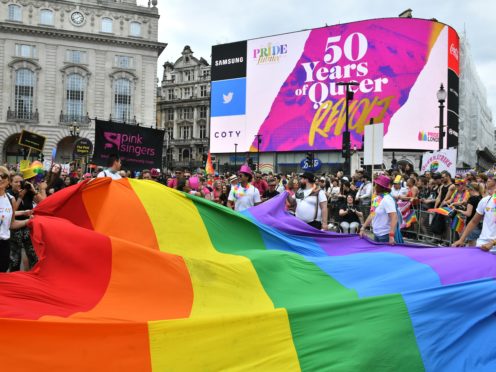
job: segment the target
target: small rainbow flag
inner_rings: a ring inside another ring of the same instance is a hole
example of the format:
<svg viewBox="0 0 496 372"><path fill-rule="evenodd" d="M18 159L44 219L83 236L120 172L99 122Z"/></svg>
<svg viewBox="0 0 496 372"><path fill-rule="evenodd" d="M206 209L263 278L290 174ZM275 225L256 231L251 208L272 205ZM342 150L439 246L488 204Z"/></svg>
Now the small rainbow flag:
<svg viewBox="0 0 496 372"><path fill-rule="evenodd" d="M458 215L456 215L453 219L452 223L451 224L451 229L458 233L459 234L463 233L462 232L465 227L465 220Z"/></svg>
<svg viewBox="0 0 496 372"><path fill-rule="evenodd" d="M416 215L415 211L413 210L411 210L405 219L405 224L406 228L409 228L410 226L418 221Z"/></svg>
<svg viewBox="0 0 496 372"><path fill-rule="evenodd" d="M449 216L449 214L454 210L448 207L442 207L440 208L434 208L428 209L428 212L432 213L436 213L445 216Z"/></svg>
<svg viewBox="0 0 496 372"><path fill-rule="evenodd" d="M212 162L212 160L210 151L209 151L205 170L206 174L210 175L214 175L215 173Z"/></svg>

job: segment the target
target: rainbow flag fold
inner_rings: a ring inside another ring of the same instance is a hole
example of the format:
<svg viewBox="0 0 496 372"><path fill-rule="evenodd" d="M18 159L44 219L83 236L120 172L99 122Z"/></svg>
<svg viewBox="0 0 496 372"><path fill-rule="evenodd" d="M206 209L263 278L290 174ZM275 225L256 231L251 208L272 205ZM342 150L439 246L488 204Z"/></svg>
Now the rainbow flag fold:
<svg viewBox="0 0 496 372"><path fill-rule="evenodd" d="M380 245L353 235L327 233L316 230L285 212L285 193L240 214L212 202L182 193L153 182L129 179L114 181L102 178L64 189L45 200L36 209L36 217L31 221L32 241L41 260L31 272L0 274L0 354L5 371L166 371L219 371L223 370L264 371L399 371L435 371L496 370L495 346L496 256L471 248L436 248Z"/></svg>

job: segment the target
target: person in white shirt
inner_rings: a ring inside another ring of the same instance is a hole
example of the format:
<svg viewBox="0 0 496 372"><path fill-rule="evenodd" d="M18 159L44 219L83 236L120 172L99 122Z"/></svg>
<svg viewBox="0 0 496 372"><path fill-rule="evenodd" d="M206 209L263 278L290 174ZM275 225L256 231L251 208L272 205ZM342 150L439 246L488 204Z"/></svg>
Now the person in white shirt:
<svg viewBox="0 0 496 372"><path fill-rule="evenodd" d="M117 180L122 178L119 172L121 168L121 161L118 155L114 154L113 154L109 156L107 163L108 168L99 173L98 172L97 178L108 177L112 178L113 180Z"/></svg>
<svg viewBox="0 0 496 372"><path fill-rule="evenodd" d="M396 204L390 193L391 190L389 177L381 175L374 180L375 186L375 196L371 204L370 215L360 229L360 236L363 237L366 229L371 224L374 235L374 240L377 242L389 243L391 245L395 245L395 232L396 234L398 220L396 208Z"/></svg>
<svg viewBox="0 0 496 372"><path fill-rule="evenodd" d="M396 200L400 200L400 197L406 197L408 190L407 188L403 186L402 176L401 175L397 175L394 180L393 183L393 187L391 190L390 195Z"/></svg>
<svg viewBox="0 0 496 372"><path fill-rule="evenodd" d="M258 189L250 183L253 179L253 175L251 170L248 165L245 164L241 166L240 173L240 178L241 182L235 185L233 183L228 197L228 207L240 212L261 203L261 199L260 194Z"/></svg>
<svg viewBox="0 0 496 372"><path fill-rule="evenodd" d="M10 176L9 171L5 166L0 166L0 272L5 272L9 269L10 261L10 247L11 229L16 229L25 228L29 222L29 218L21 221L15 219L14 202L13 197L9 195L6 191L10 184Z"/></svg>
<svg viewBox="0 0 496 372"><path fill-rule="evenodd" d="M295 216L311 226L320 230L328 230L328 221L327 198L324 191L315 185L315 177L312 173L306 172L300 178L300 189L289 199L291 204L296 204Z"/></svg>
<svg viewBox="0 0 496 372"><path fill-rule="evenodd" d="M476 242L476 246L485 251L490 251L496 253L496 219L496 185L495 174L491 172L486 172L487 177L486 188L489 195L486 196L480 200L477 206L475 215L472 218L470 222L466 227L460 239L454 242L453 246L457 247L464 246L464 243L467 237L474 228L479 224L481 220L483 221L481 234L480 235Z"/></svg>
<svg viewBox="0 0 496 372"><path fill-rule="evenodd" d="M368 217L370 209L373 190L373 186L370 180L370 176L367 174L363 174L362 179L362 184L359 189L356 195L356 200L358 204L360 210L363 214L365 219Z"/></svg>

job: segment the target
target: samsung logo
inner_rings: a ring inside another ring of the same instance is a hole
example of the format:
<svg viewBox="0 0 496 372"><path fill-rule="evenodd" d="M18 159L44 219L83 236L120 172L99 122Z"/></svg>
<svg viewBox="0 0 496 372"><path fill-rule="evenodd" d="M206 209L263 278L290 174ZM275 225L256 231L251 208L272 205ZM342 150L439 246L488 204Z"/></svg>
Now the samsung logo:
<svg viewBox="0 0 496 372"><path fill-rule="evenodd" d="M219 60L215 61L215 66L219 66L235 64L242 63L244 62L244 58L242 57L238 57L236 58L232 58Z"/></svg>

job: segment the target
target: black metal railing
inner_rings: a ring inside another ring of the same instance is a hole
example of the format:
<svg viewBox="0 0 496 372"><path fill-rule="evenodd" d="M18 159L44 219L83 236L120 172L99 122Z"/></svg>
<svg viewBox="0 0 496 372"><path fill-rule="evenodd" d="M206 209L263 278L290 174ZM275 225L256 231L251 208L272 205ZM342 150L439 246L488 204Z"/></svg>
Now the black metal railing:
<svg viewBox="0 0 496 372"><path fill-rule="evenodd" d="M38 123L39 121L39 117L38 108L34 111L24 110L13 110L12 111L10 107L8 107L7 114L7 121L14 121L23 122L21 121L29 122L33 122Z"/></svg>
<svg viewBox="0 0 496 372"><path fill-rule="evenodd" d="M65 113L61 112L60 114L59 121L62 124L66 124L71 125L75 123L79 125L89 125L91 122L91 120L88 113L85 115L63 114Z"/></svg>

